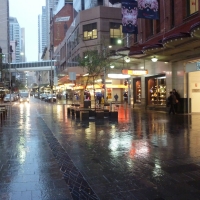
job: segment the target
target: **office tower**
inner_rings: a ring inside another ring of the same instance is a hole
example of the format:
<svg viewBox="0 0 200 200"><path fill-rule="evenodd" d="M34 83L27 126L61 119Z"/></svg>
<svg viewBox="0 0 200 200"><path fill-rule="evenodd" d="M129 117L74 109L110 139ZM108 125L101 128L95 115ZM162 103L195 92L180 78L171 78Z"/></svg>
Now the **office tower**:
<svg viewBox="0 0 200 200"><path fill-rule="evenodd" d="M8 55L10 43L9 40L9 4L8 0L0 0L0 17L1 15L0 20L0 46L2 49L2 54L3 52L6 56L4 61L7 62L8 62Z"/></svg>
<svg viewBox="0 0 200 200"><path fill-rule="evenodd" d="M41 60L42 55L44 51L47 46L47 25L46 21L47 23L47 16L46 18L47 11L46 13L46 8L44 5L42 8L42 14L38 16L38 60Z"/></svg>
<svg viewBox="0 0 200 200"><path fill-rule="evenodd" d="M20 56L21 54L21 62L25 62L26 61L25 48L25 28L21 28L21 51Z"/></svg>
<svg viewBox="0 0 200 200"><path fill-rule="evenodd" d="M10 25L9 23L10 29L9 31L10 35L10 41L14 41L14 44L13 49L15 49L15 51L13 53L13 57L12 62L20 62L21 60L21 54L20 56L21 50L21 29L19 24L17 20L18 19L14 17L10 17L9 19Z"/></svg>

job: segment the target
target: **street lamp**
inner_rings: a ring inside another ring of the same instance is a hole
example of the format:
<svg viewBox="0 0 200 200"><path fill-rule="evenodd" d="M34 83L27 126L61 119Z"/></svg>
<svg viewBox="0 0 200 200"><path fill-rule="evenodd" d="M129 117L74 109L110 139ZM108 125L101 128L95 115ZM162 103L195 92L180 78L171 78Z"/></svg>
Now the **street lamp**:
<svg viewBox="0 0 200 200"><path fill-rule="evenodd" d="M53 101L53 80L52 75L53 77L52 66L53 68L52 64L53 52L53 45L51 45L50 49L50 53L51 67L50 80L51 96L51 104Z"/></svg>

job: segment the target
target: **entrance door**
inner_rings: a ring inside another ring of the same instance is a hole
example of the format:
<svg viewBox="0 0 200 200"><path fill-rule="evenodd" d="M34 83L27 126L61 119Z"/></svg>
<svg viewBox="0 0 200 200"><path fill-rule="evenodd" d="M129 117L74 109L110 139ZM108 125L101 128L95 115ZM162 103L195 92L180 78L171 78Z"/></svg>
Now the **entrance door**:
<svg viewBox="0 0 200 200"><path fill-rule="evenodd" d="M191 102L191 111L192 113L197 112L199 112L200 114L200 106L199 102L200 96L200 81L199 83L195 82L197 83L191 83L190 86Z"/></svg>

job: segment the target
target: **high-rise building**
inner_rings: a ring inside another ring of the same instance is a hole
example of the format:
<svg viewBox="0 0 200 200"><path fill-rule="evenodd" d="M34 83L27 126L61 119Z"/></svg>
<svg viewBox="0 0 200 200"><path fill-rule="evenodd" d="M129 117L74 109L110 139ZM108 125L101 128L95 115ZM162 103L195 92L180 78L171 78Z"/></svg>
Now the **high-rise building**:
<svg viewBox="0 0 200 200"><path fill-rule="evenodd" d="M0 46L2 49L2 54L3 52L6 56L5 57L5 62L8 62L8 56L10 43L9 40L9 4L8 0L0 0L0 31Z"/></svg>
<svg viewBox="0 0 200 200"><path fill-rule="evenodd" d="M59 0L56 6L55 7L53 12L55 16L66 4L73 4L73 0Z"/></svg>
<svg viewBox="0 0 200 200"><path fill-rule="evenodd" d="M10 33L9 37L10 35L10 41L14 41L15 43L15 51L13 52L14 56L12 57L16 58L11 61L14 62L21 62L21 53L20 55L21 51L21 29L19 24L17 20L18 19L14 17L10 17L9 19L10 25L9 23L10 28L9 33Z"/></svg>
<svg viewBox="0 0 200 200"><path fill-rule="evenodd" d="M25 28L21 28L21 54L20 52L21 58L21 62L25 62L26 61L25 46Z"/></svg>
<svg viewBox="0 0 200 200"><path fill-rule="evenodd" d="M38 16L38 60L41 60L42 55L44 51L47 46L47 27L46 29L47 23L46 24L47 19L46 14L47 14L46 12L46 8L44 5L42 8L42 14Z"/></svg>

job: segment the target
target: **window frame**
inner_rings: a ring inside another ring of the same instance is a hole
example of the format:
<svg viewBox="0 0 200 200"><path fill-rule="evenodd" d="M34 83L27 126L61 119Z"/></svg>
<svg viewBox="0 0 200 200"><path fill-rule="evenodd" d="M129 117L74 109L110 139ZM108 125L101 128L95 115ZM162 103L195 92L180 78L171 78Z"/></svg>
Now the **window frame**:
<svg viewBox="0 0 200 200"><path fill-rule="evenodd" d="M92 23L83 25L83 39L84 41L97 39L98 38L97 23L98 22L96 22ZM85 37L86 36L88 37Z"/></svg>
<svg viewBox="0 0 200 200"><path fill-rule="evenodd" d="M186 16L188 17L198 12L199 12L199 8L198 10L199 6L199 0L186 0ZM191 9L191 5L192 1L195 1L195 6L196 4L195 9L193 12Z"/></svg>

